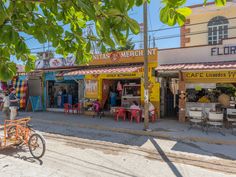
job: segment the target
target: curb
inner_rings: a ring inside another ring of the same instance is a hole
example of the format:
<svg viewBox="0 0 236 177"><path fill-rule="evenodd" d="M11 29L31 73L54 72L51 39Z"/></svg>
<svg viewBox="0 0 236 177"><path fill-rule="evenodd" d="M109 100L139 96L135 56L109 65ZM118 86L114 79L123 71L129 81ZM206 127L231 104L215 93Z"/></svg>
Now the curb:
<svg viewBox="0 0 236 177"><path fill-rule="evenodd" d="M216 139L212 139L201 137L194 137L184 136L186 137L179 136L175 136L166 134L166 132L149 131L137 130L122 128L113 128L97 125L76 124L71 124L64 122L58 122L46 120L37 120L38 122L45 123L55 124L65 126L75 127L79 128L92 129L106 131L121 133L125 133L133 135L146 136L156 137L157 138L169 140L180 141L184 142L188 141L201 142L210 144L227 145L236 145L236 140L230 140Z"/></svg>
<svg viewBox="0 0 236 177"><path fill-rule="evenodd" d="M163 132L151 131L136 130L120 128L112 128L100 126L94 125L79 125L80 128L94 129L98 130L109 131L120 133L125 133L134 135L147 136L156 137L162 139L180 141L188 141L201 142L210 144L229 145L236 145L236 141L232 140L233 141L227 140L222 140L212 139L200 137L185 137L169 135Z"/></svg>

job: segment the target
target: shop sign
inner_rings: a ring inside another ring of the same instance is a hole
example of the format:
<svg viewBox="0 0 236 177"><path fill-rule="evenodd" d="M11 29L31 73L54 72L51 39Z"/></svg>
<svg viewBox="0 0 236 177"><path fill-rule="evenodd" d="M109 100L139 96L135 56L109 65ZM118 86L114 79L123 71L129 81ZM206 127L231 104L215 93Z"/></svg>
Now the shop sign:
<svg viewBox="0 0 236 177"><path fill-rule="evenodd" d="M64 77L62 76L56 76L55 79L57 81L64 81Z"/></svg>
<svg viewBox="0 0 236 177"><path fill-rule="evenodd" d="M38 69L53 68L62 67L66 67L75 66L76 64L75 65L76 58L72 56L71 57L63 58L58 58L44 59L40 59L35 61L35 68Z"/></svg>
<svg viewBox="0 0 236 177"><path fill-rule="evenodd" d="M75 64L76 58L72 56L70 57L68 57L64 59L64 65L67 66L75 66Z"/></svg>
<svg viewBox="0 0 236 177"><path fill-rule="evenodd" d="M139 73L122 73L118 74L107 74L106 73L105 78L121 78L124 77L122 78L131 77L139 77L141 76L137 74Z"/></svg>
<svg viewBox="0 0 236 177"><path fill-rule="evenodd" d="M53 58L49 60L49 64L50 68L61 67L63 66L63 59L61 58Z"/></svg>
<svg viewBox="0 0 236 177"><path fill-rule="evenodd" d="M98 94L98 81L96 80L86 80L85 83L85 93L86 97L90 98L92 97L96 97Z"/></svg>
<svg viewBox="0 0 236 177"><path fill-rule="evenodd" d="M226 55L232 55L236 54L236 46L224 46L222 47L215 47L211 48L211 56L215 56Z"/></svg>
<svg viewBox="0 0 236 177"><path fill-rule="evenodd" d="M99 54L97 54L93 55L93 59L90 63L90 65L93 64L105 64L124 63L132 63L143 62L144 60L144 50L129 50L125 51L117 51L109 53ZM148 50L149 61L157 62L157 49L155 48L153 48Z"/></svg>
<svg viewBox="0 0 236 177"><path fill-rule="evenodd" d="M183 73L184 78L189 79L212 79L210 78L215 79L236 79L236 71L211 71L207 72L193 72Z"/></svg>

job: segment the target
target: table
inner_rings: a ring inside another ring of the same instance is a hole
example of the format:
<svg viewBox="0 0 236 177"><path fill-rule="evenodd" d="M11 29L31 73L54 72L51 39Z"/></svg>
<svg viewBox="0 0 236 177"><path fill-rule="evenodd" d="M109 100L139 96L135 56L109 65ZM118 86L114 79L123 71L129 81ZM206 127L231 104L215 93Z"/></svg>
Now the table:
<svg viewBox="0 0 236 177"><path fill-rule="evenodd" d="M134 109L132 109L128 107L111 107L111 108L110 112L114 114L115 112L116 114L116 110L120 108L124 108L127 113L127 114L131 113L132 110L136 110ZM142 120L142 112L143 112L141 107L140 112L141 118Z"/></svg>

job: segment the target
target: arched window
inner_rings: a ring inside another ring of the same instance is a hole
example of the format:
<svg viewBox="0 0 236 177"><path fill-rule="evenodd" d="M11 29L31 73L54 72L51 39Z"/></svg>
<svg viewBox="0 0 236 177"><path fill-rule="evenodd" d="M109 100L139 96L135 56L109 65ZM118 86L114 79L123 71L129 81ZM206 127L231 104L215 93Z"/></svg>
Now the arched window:
<svg viewBox="0 0 236 177"><path fill-rule="evenodd" d="M228 38L228 23L229 25L228 19L222 16L218 16L213 18L208 22L208 44L210 45L214 45L218 44L224 39Z"/></svg>

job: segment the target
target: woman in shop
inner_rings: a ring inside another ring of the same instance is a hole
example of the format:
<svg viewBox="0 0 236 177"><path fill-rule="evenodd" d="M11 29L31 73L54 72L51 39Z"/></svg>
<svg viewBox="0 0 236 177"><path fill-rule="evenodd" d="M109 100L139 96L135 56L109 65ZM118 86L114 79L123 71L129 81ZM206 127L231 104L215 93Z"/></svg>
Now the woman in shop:
<svg viewBox="0 0 236 177"><path fill-rule="evenodd" d="M57 101L57 106L60 108L61 107L62 99L63 88L60 88L59 92L58 90Z"/></svg>
<svg viewBox="0 0 236 177"><path fill-rule="evenodd" d="M117 96L116 91L115 93L113 89L111 89L110 94L110 103L111 107L117 106L116 105L116 98Z"/></svg>

